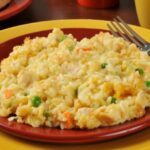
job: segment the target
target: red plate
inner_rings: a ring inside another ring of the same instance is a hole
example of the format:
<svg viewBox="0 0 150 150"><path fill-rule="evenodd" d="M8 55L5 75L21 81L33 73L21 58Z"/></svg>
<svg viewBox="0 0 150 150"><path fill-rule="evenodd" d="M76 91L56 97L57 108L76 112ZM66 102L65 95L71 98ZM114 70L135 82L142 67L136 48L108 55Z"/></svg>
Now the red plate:
<svg viewBox="0 0 150 150"><path fill-rule="evenodd" d="M8 133L22 138L37 141L47 142L60 143L86 143L100 141L108 140L124 136L144 129L145 128L150 127L150 109L146 109L146 115L141 118L126 122L123 124L110 127L101 127L97 129L91 130L82 130L78 129L68 130L63 130L55 128L43 128L45 127L34 128L28 125L22 124L20 124L14 121L15 122L9 122L6 118L0 117L0 130L1 130ZM26 37L45 36L50 32L48 31L42 31L34 33L33 33L15 38L0 44L0 60L8 56L8 55L11 51L13 46L17 45L22 43L24 38ZM84 37L90 37L99 32L101 30L95 29L84 29L74 28L72 29L64 29L62 30L66 33L72 33L78 40Z"/></svg>
<svg viewBox="0 0 150 150"><path fill-rule="evenodd" d="M12 0L12 1L9 5L4 8L6 9L1 10L0 13L0 21L4 20L13 16L22 11L26 8L31 4L32 0Z"/></svg>

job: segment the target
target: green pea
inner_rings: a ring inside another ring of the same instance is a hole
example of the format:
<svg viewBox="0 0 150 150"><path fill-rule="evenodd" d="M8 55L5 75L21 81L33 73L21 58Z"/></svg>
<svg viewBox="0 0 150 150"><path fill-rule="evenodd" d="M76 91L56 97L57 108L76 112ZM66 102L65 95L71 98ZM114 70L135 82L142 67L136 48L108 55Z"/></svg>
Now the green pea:
<svg viewBox="0 0 150 150"><path fill-rule="evenodd" d="M107 68L105 67L109 64L105 63L102 63L101 66L102 69Z"/></svg>
<svg viewBox="0 0 150 150"><path fill-rule="evenodd" d="M63 35L60 39L59 41L61 42L64 41L67 37L67 35Z"/></svg>
<svg viewBox="0 0 150 150"><path fill-rule="evenodd" d="M138 71L140 75L144 75L144 70L140 68L136 68L135 71Z"/></svg>
<svg viewBox="0 0 150 150"><path fill-rule="evenodd" d="M111 104L115 103L113 104L115 104L117 99L114 97L112 97L111 100Z"/></svg>
<svg viewBox="0 0 150 150"><path fill-rule="evenodd" d="M71 46L67 48L70 50L68 51L73 51L74 47L75 46Z"/></svg>
<svg viewBox="0 0 150 150"><path fill-rule="evenodd" d="M38 96L34 96L33 98L32 96L31 103L32 101L32 106L35 107L39 107L41 103L41 98Z"/></svg>
<svg viewBox="0 0 150 150"><path fill-rule="evenodd" d="M49 116L49 114L47 110L46 109L43 113L43 117L44 115L47 119Z"/></svg>
<svg viewBox="0 0 150 150"><path fill-rule="evenodd" d="M145 81L146 86L149 87L150 87L150 80L146 80L148 81Z"/></svg>

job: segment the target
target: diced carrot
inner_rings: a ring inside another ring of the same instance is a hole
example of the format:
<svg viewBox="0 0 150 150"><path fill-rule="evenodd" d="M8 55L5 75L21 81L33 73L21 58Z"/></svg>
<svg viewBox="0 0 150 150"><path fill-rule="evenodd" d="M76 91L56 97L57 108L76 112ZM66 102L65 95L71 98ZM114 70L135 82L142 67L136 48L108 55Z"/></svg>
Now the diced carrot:
<svg viewBox="0 0 150 150"><path fill-rule="evenodd" d="M13 96L13 91L9 89L6 89L4 92L5 98L8 99Z"/></svg>
<svg viewBox="0 0 150 150"><path fill-rule="evenodd" d="M91 48L83 48L84 51L91 51L93 49Z"/></svg>
<svg viewBox="0 0 150 150"><path fill-rule="evenodd" d="M91 51L93 49L88 47L86 48L80 48L76 49L78 53L80 50L87 51Z"/></svg>
<svg viewBox="0 0 150 150"><path fill-rule="evenodd" d="M64 114L67 120L65 123L65 128L68 129L72 127L73 127L74 121L72 117L70 112L64 112Z"/></svg>

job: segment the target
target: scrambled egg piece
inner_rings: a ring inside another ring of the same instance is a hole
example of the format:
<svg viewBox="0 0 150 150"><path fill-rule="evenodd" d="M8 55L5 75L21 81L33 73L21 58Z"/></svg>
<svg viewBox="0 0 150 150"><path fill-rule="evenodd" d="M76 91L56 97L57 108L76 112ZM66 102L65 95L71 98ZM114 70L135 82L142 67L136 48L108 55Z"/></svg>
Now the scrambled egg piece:
<svg viewBox="0 0 150 150"><path fill-rule="evenodd" d="M144 115L146 107L150 107L150 58L144 51L140 51L134 44L130 44L121 38L114 37L108 33L100 33L90 38L85 38L78 42L71 34L64 34L61 30L56 28L46 37L37 37L33 39L27 38L25 39L23 44L14 47L8 58L1 61L0 70L0 116L8 117L10 121L15 119L18 122L28 124L34 127L44 126L51 127L60 127L61 129L82 128L91 129L103 126L110 126L122 123L128 120L141 117Z"/></svg>

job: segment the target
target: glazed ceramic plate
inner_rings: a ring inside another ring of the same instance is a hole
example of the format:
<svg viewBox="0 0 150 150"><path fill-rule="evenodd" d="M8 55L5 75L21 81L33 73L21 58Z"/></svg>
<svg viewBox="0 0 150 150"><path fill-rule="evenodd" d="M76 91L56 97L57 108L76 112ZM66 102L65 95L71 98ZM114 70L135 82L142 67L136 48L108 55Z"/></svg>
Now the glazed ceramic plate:
<svg viewBox="0 0 150 150"><path fill-rule="evenodd" d="M31 4L32 0L11 0L13 1L9 3L11 4L9 4L4 8L1 10L0 11L0 21L7 19L13 16L22 11L26 8Z"/></svg>
<svg viewBox="0 0 150 150"><path fill-rule="evenodd" d="M133 120L120 125L118 125L111 127L101 127L97 129L91 130L82 130L76 129L68 130L64 130L53 128L43 128L45 127L34 128L28 125L22 124L20 124L16 122L10 122L5 118L0 117L0 130L4 131L5 132L22 138L30 140L44 142L63 143L72 143L70 144L77 143L87 143L92 142L103 141L121 137L144 129L148 127L150 127L150 110L147 110L146 115L143 117L139 119Z"/></svg>
<svg viewBox="0 0 150 150"><path fill-rule="evenodd" d="M63 143L86 143L100 141L108 140L124 136L144 129L145 128L150 127L150 109L147 109L146 114L144 117L130 121L126 122L123 124L110 127L101 127L97 129L91 130L82 130L76 129L68 130L64 130L53 128L43 128L45 127L38 128L34 128L28 125L22 124L20 124L14 121L10 122L5 118L0 117L0 130L19 137L31 140L44 142ZM0 44L0 60L1 60L9 55L9 54L12 50L13 46L23 43L23 41L25 37L29 37L33 38L37 36L47 36L50 31L51 30L42 30L44 31L35 32L23 35L9 40ZM101 29L79 28L64 28L66 29L61 29L66 33L71 33L79 40L85 37L90 37L100 32L108 32L107 30Z"/></svg>

